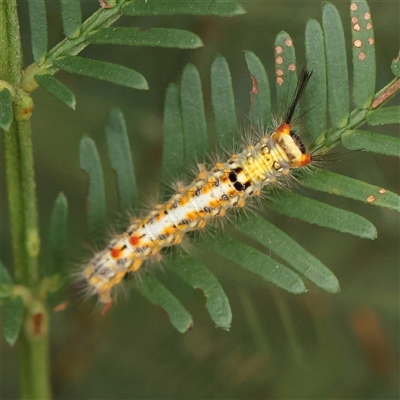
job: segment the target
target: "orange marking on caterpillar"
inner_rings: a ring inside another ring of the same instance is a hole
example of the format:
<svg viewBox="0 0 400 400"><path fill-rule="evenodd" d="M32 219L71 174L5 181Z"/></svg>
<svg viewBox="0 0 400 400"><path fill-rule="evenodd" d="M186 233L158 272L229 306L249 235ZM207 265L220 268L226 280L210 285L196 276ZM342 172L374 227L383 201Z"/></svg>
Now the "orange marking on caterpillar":
<svg viewBox="0 0 400 400"><path fill-rule="evenodd" d="M188 212L186 215L186 218L192 221L195 221L197 218L197 212L195 211L190 211L192 212Z"/></svg>
<svg viewBox="0 0 400 400"><path fill-rule="evenodd" d="M209 206L212 208L216 208L221 204L221 200L219 199L213 199L215 200L212 200L209 202Z"/></svg>
<svg viewBox="0 0 400 400"><path fill-rule="evenodd" d="M185 206L189 201L189 197L187 196L182 196L182 197L179 202L180 207L181 206Z"/></svg>
<svg viewBox="0 0 400 400"><path fill-rule="evenodd" d="M297 161L293 161L292 164L293 167L303 167L311 163L312 161L312 156L309 154L302 154L300 158Z"/></svg>
<svg viewBox="0 0 400 400"><path fill-rule="evenodd" d="M129 243L133 245L133 246L137 246L139 244L140 240L140 238L138 236L134 235L129 237Z"/></svg>
<svg viewBox="0 0 400 400"><path fill-rule="evenodd" d="M176 228L173 226L168 226L167 228L166 226L162 232L162 234L166 235L170 235L175 233L176 232Z"/></svg>
<svg viewBox="0 0 400 400"><path fill-rule="evenodd" d="M110 252L111 257L116 259L117 258L120 256L121 250L117 248L113 248Z"/></svg>
<svg viewBox="0 0 400 400"><path fill-rule="evenodd" d="M207 194L211 192L215 185L215 180L212 182L210 182L204 185L203 189L202 187L202 192L203 194Z"/></svg>
<svg viewBox="0 0 400 400"><path fill-rule="evenodd" d="M278 127L278 128L274 136L276 136L278 138L282 135L290 135L290 132L291 126L288 124L285 123Z"/></svg>

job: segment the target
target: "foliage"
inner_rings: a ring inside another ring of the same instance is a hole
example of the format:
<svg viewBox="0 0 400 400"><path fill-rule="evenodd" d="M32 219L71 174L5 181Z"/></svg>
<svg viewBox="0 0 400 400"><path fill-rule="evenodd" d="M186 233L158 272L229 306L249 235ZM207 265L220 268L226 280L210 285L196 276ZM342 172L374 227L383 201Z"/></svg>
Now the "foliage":
<svg viewBox="0 0 400 400"><path fill-rule="evenodd" d="M83 22L80 0L67 1L61 0L61 18L66 38L49 50L48 45L46 5L44 0L28 0L32 52L34 63L22 70L22 51L16 0L0 3L0 124L3 134L14 263L14 280L10 277L5 267L1 263L1 296L5 304L3 331L5 340L11 345L17 342L20 348L21 371L21 397L43 399L50 397L48 358L48 342L49 320L45 304L48 299L51 304L53 293L60 293L65 281L65 246L67 226L68 203L64 195L60 194L54 205L48 246L51 265L47 270L48 276L38 265L40 243L31 133L31 118L34 105L30 94L39 86L70 108L75 109L76 99L71 90L53 76L60 69L71 73L83 75L122 85L131 88L144 90L148 89L147 81L140 73L124 66L78 56L81 51L90 44L111 44L189 49L202 46L201 39L193 33L183 30L163 28L141 29L136 27L122 28L108 28L122 16L157 15L177 15L182 14L228 16L240 15L245 12L235 1L195 1L188 3L135 1L119 0L101 1L101 8ZM90 199L91 205L96 199L97 208L90 207L91 229L96 230L104 220L105 208L100 209L103 179L98 165L99 159L93 140L87 138L82 142L81 151L85 155L81 162L82 167L90 174L95 197ZM116 134L123 128L117 115L110 123L108 134L110 141L110 155L115 162L114 167L119 169L118 156L123 156L123 148L112 145ZM122 165L125 173L130 172L131 183L125 177L122 182L125 186L133 184L123 192L131 200L136 196L133 167Z"/></svg>
<svg viewBox="0 0 400 400"><path fill-rule="evenodd" d="M21 376L22 398L50 398L47 357L48 317L45 305L53 293L63 296L66 263L65 244L67 232L68 202L62 193L55 201L48 240L51 264L46 273L38 267L37 258L40 246L30 130L30 121L33 105L30 93L39 86L70 108L75 109L76 99L71 90L53 76L60 69L141 90L149 89L145 77L138 72L117 64L76 56L87 46L104 44L192 49L202 45L201 39L191 32L176 29L156 28L144 30L134 27L109 27L122 16L163 15L183 14L231 16L243 13L243 9L233 1L164 2L145 1L101 1L102 7L83 23L79 0L61 0L61 15L66 38L49 51L48 46L45 0L29 0L33 62L23 72L16 2L0 3L0 19L8 22L1 25L0 72L0 125L4 132L4 146L14 257L14 273L12 279L4 266L0 264L1 281L0 296L5 306L3 327L4 337L9 344L19 343L21 350ZM305 109L310 110L304 117L305 140L310 148L322 156L340 142L350 149L371 151L399 157L399 139L357 129L366 122L371 126L399 122L399 107L381 107L399 91L399 60L395 59L391 67L396 78L375 95L374 33L364 16L370 12L365 1L359 0L352 16L362 21L361 29L352 31L353 73L352 98L356 108L350 112L349 82L343 28L336 8L328 2L323 6L322 25L313 19L307 23L305 35L307 66L315 72L305 98ZM238 222L236 231L230 230L223 239L198 238L195 245L210 250L292 293L303 293L306 289L302 276L328 292L336 293L340 286L333 273L286 234L257 214ZM193 65L188 65L183 72L180 86L170 85L165 100L163 177L182 172L184 166L203 158L209 149L201 83L198 72ZM371 239L376 236L375 228L363 217L293 193L269 193L267 205L281 212L315 224ZM199 260L185 254L167 260L166 269L171 270L190 286L201 290L207 298L206 307L214 323L224 329L229 329L232 315L228 299L217 279ZM127 210L137 204L136 180L123 115L118 109L110 113L106 134L111 165L117 174L121 208ZM315 170L312 175L298 174L298 179L307 187L399 211L399 196L375 186L323 170ZM211 93L216 135L211 141L225 146L232 142L238 128L229 65L222 56L216 56L211 68ZM86 135L80 143L80 164L90 177L88 204L89 236L95 241L106 224L106 202L104 178L95 142ZM153 276L146 275L136 289L152 303L161 305L169 314L172 324L182 333L192 326L192 317L172 293ZM255 54L246 51L245 58L257 89L253 93L249 120L254 124L265 126L271 123L270 83L262 64ZM278 103L283 104L295 87L297 76L292 66L297 63L292 40L285 31L276 37L275 70L278 78L283 78L283 84L276 85ZM277 262L262 251L237 239L237 231L254 240L283 261Z"/></svg>
<svg viewBox="0 0 400 400"><path fill-rule="evenodd" d="M350 94L344 35L341 19L334 5L325 2L322 9L322 27L317 20L308 20L305 33L307 67L314 72L306 93L304 123L305 129L302 138L316 157L324 155L340 143L351 149L364 150L397 156L400 139L358 130L365 123L372 125L398 122L400 107L379 108L398 91L400 81L396 78L375 95L375 61L373 29L369 28L370 18L363 18L369 11L366 1L358 1L358 10L352 10L351 16L363 21L361 30L352 28L353 58L353 85L351 93L356 107L350 112ZM212 237L196 238L195 247L215 253L292 293L302 293L307 290L301 275L327 292L336 293L340 291L339 282L330 270L287 235L258 215L251 215L238 222L237 230L260 243L263 247L285 261L292 269L246 244L236 241L234 229L228 232L223 239ZM196 68L189 64L183 71L180 86L170 85L166 95L165 107L163 168L162 177L170 176L171 172L183 174L183 165L194 165L196 160L204 160L209 149L201 84ZM267 206L279 212L307 222L364 238L375 239L378 233L372 223L359 215L294 193L268 192ZM295 174L300 183L309 188L353 199L370 204L400 211L399 195L358 180L324 170L318 169L311 172L300 172ZM217 141L221 147L233 142L238 131L231 77L226 60L219 54L211 66L211 93L216 135L211 142ZM285 105L293 92L297 82L296 57L292 38L284 31L277 35L275 43L275 62L277 103ZM245 51L245 57L253 82L252 105L248 118L256 126L266 127L272 122L270 85L264 67L255 54ZM161 305L169 315L172 323L180 332L192 326L192 318L172 294L155 282L156 277L145 275L141 284L132 284L152 302ZM123 192L127 189L123 180L131 164L131 156L119 157L109 146L110 159L118 177L118 188L122 210L134 202ZM215 283L200 275L204 272L191 271L206 295ZM103 186L102 182L96 185L90 180L89 197L97 200L88 202L90 213L98 207L98 196L92 192ZM170 268L181 276L197 260L187 254L178 268ZM220 313L224 315L222 324L213 319L217 325L225 329L230 326L231 309L221 305ZM120 122L113 125L125 126L122 114L114 109L109 120L118 118ZM122 143L127 143L125 127L119 131ZM219 286L219 297L226 298L223 288ZM94 175L100 175L100 163ZM81 161L87 156L80 152ZM93 222L89 215L89 227ZM168 260L165 268L170 269Z"/></svg>

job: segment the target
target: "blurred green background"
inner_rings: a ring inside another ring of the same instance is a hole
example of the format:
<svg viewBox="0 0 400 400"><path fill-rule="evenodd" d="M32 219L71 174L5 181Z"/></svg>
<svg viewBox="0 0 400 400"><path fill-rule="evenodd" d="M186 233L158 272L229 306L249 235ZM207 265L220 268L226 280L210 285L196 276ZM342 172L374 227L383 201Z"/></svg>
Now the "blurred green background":
<svg viewBox="0 0 400 400"><path fill-rule="evenodd" d="M365 216L376 225L379 235L378 239L369 241L310 225L267 211L270 220L295 239L330 268L340 280L342 292L331 296L307 283L309 292L295 297L233 265L216 260L209 262L230 299L233 312L233 323L230 332L215 328L206 311L202 294L187 287L170 273L156 272L158 276L184 304L194 318L194 328L182 336L173 328L161 308L153 306L133 291L105 316L73 299L67 311L51 316L51 365L54 397L60 399L385 399L399 398L399 217L395 212L332 196L312 193L314 197ZM213 128L209 83L210 65L218 52L228 60L232 75L239 121L244 126L249 105L250 78L244 61L243 50L251 50L262 60L270 77L274 76L274 36L281 30L287 30L294 40L299 66L304 64L304 27L309 17L320 20L321 5L320 1L241 1L248 14L236 18L192 17L122 18L118 25L148 27L170 27L187 29L199 35L206 46L196 50L184 50L93 45L84 50L83 56L125 65L142 73L149 82L150 91L136 91L100 81L60 72L56 76L76 94L77 102L76 111L72 111L40 89L34 92L33 139L42 242L42 265L46 265L46 242L52 205L60 190L67 195L70 210L68 248L70 266L85 261L85 199L87 180L78 163L78 142L85 132L95 140L101 153L107 187L110 227L119 214L114 174L109 165L105 145L104 127L109 110L119 106L125 114L143 205L156 195L160 176L164 95L169 82L178 83L183 67L190 61L200 70L210 132ZM390 62L398 54L400 2L370 1L376 39L377 61L377 90L392 80ZM327 168L399 193L399 164L397 159L359 152L343 157L343 161L327 164ZM18 398L18 374L17 351L2 342L1 358L2 399ZM5 176L2 164L1 196L1 258L8 268L11 264L11 258ZM47 2L50 46L63 39L59 2ZM29 28L26 2L19 2L26 65L32 62L29 47ZM349 2L334 2L342 17L349 49ZM88 16L99 7L95 0L82 3L84 15ZM393 135L399 135L398 126L388 125L373 131Z"/></svg>

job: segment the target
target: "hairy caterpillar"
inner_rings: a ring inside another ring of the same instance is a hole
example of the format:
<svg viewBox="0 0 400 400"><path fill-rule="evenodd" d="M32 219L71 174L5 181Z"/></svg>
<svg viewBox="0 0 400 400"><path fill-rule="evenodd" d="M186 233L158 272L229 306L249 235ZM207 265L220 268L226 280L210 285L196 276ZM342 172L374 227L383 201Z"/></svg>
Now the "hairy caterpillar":
<svg viewBox="0 0 400 400"><path fill-rule="evenodd" d="M261 137L257 137L241 152L233 155L225 162L218 162L208 170L204 165L199 165L199 172L194 180L187 186L179 185L175 194L166 203L157 205L143 218L134 219L127 230L112 240L105 249L94 256L80 274L80 278L84 281L86 292L90 295L97 295L100 302L104 304L103 312L111 306L114 290L128 273L137 272L145 261L151 259L161 259L161 249L180 244L186 232L203 229L210 220L223 217L228 210L244 207L249 198L260 195L262 189L288 178L292 169L305 167L311 163L312 158L301 141L293 130L293 118L301 97L313 72L302 69L293 98L282 121L272 133L262 133Z"/></svg>

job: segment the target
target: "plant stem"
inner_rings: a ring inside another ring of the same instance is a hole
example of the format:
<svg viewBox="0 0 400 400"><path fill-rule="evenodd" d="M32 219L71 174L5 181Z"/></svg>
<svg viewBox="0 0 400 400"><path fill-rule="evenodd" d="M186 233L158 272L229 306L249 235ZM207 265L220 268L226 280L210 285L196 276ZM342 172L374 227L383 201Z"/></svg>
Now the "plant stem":
<svg viewBox="0 0 400 400"><path fill-rule="evenodd" d="M7 188L10 217L11 233L15 278L17 282L23 282L23 265L25 256L25 252L21 245L24 241L23 230L22 195L21 182L19 164L19 149L16 131L16 124L14 120L8 132L3 132L3 138L5 158L5 166L7 181Z"/></svg>
<svg viewBox="0 0 400 400"><path fill-rule="evenodd" d="M0 2L0 80L6 81L9 79L8 72L9 59L8 58L8 49L7 26L7 18L6 3L4 2Z"/></svg>
<svg viewBox="0 0 400 400"><path fill-rule="evenodd" d="M53 60L68 55L76 55L82 51L89 43L86 38L95 31L110 26L123 15L121 9L124 5L130 3L130 1L122 0L114 7L109 9L99 9L85 21L83 23L81 27L79 36L73 39L66 38L59 43L47 52L46 56L40 64L34 63L30 65L26 68L22 85L27 92L30 92L36 89L38 85L34 80L34 75L46 72L52 74L56 73L59 70L53 66Z"/></svg>
<svg viewBox="0 0 400 400"><path fill-rule="evenodd" d="M16 283L24 285L33 293L38 285L38 272L37 259L39 251L39 242L38 221L30 121L33 103L29 95L21 87L22 71L22 58L18 17L16 0L7 0L0 3L0 18L4 18L0 30L1 74L2 78L7 78L8 83L12 85L14 90L13 107L14 113L12 125L8 131L3 134L11 232L13 250L15 277ZM19 340L21 399L46 399L50 397L48 365L48 317L42 300L34 297L26 303L25 322Z"/></svg>
<svg viewBox="0 0 400 400"><path fill-rule="evenodd" d="M45 400L51 398L49 379L48 334L48 317L46 312L42 303L36 301L31 305L31 309L25 323L25 328L22 332L18 340L20 361L20 390L22 399L30 399ZM41 326L42 332L33 332L37 328L33 328L34 322L38 317L42 320ZM38 307L40 308L40 312L32 311Z"/></svg>
<svg viewBox="0 0 400 400"><path fill-rule="evenodd" d="M21 92L16 96L14 103L14 116L16 123L16 131L19 148L19 163L24 224L23 231L24 238L25 258L22 268L22 274L23 278L22 283L29 287L32 287L37 284L38 276L37 258L40 246L39 239L37 210L36 191L33 162L33 152L31 136L31 126L30 119L33 106L32 100L28 94Z"/></svg>
<svg viewBox="0 0 400 400"><path fill-rule="evenodd" d="M323 140L325 140L325 135L329 140L329 144L323 146L321 153L322 155L337 145L337 143L341 140L341 136L347 131L356 129L361 126L366 122L367 112L382 106L400 91L400 79L396 77L388 84L378 92L375 94L373 103L369 109L355 109L350 113L348 123L345 127L339 129L335 127L330 128L328 131L323 133L324 137ZM317 143L322 139L316 139Z"/></svg>
<svg viewBox="0 0 400 400"><path fill-rule="evenodd" d="M21 80L22 60L22 55L19 23L17 9L17 4L15 0L6 0L5 3L6 5L7 25L8 50L10 67L9 69L10 73L9 80L12 85L19 85Z"/></svg>

